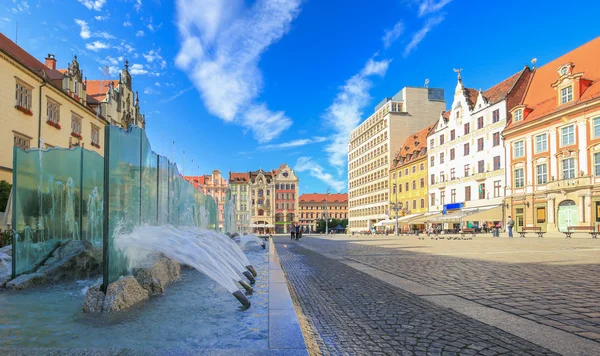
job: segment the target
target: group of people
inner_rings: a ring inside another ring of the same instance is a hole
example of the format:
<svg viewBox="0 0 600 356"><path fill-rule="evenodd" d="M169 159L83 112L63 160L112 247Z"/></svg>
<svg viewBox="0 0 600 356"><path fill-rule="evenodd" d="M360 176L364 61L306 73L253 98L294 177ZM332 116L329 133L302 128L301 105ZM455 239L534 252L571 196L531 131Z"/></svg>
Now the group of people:
<svg viewBox="0 0 600 356"><path fill-rule="evenodd" d="M302 236L302 230L299 224L293 224L290 226L291 240L299 240Z"/></svg>

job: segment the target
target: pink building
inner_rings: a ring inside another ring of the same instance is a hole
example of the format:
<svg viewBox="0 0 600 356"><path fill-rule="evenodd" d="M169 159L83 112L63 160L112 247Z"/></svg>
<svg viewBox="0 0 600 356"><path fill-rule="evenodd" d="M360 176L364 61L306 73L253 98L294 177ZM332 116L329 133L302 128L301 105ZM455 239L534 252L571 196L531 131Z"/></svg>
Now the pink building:
<svg viewBox="0 0 600 356"><path fill-rule="evenodd" d="M199 189L203 194L208 195L214 198L218 205L219 215L219 227L224 229L224 205L228 184L227 180L222 177L220 170L214 170L211 175L189 176L183 177L189 182L193 184L195 188Z"/></svg>

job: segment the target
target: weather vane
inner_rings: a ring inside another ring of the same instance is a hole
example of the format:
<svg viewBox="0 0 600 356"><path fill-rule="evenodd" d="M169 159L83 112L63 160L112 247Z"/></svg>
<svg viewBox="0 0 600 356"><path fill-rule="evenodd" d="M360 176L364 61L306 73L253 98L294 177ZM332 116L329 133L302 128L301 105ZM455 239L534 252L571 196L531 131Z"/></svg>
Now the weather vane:
<svg viewBox="0 0 600 356"><path fill-rule="evenodd" d="M426 78L425 81L425 88L428 88L428 85L430 81L429 78Z"/></svg>
<svg viewBox="0 0 600 356"><path fill-rule="evenodd" d="M458 74L458 79L461 79L461 71L464 69L460 68L458 69L454 68L453 71Z"/></svg>

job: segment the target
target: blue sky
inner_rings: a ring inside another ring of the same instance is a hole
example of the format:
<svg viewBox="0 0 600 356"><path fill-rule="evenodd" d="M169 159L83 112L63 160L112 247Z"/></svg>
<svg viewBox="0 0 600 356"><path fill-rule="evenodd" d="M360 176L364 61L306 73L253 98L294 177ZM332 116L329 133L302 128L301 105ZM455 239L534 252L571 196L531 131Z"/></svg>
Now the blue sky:
<svg viewBox="0 0 600 356"><path fill-rule="evenodd" d="M140 92L142 109L147 115L147 131L154 149L176 160L186 174L208 173L216 168L224 172L277 168L283 161L295 168L301 180L301 193L322 192L331 184L333 191L346 191L346 141L351 129L371 114L376 104L406 86L422 86L427 77L431 87L444 88L449 107L457 78L452 68L463 68L462 77L466 86L484 90L521 69L535 57L541 65L599 35L600 31L595 21L584 21L586 14L600 13L600 2L580 0L565 8L565 2L552 0L496 1L442 0L371 0L367 1L315 0L27 0L0 0L0 7L7 10L0 13L0 30L14 41L18 22L18 43L41 61L49 53L55 54L60 68L66 67L73 55L77 55L88 79L101 79L104 67L109 69L108 77L116 78L125 58L130 60L134 88Z"/></svg>

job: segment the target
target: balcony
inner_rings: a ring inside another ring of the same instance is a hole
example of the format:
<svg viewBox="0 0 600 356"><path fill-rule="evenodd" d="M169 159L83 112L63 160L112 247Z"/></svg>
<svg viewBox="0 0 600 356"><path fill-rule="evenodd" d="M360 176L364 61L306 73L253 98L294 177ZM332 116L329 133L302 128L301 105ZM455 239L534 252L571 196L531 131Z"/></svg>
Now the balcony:
<svg viewBox="0 0 600 356"><path fill-rule="evenodd" d="M577 177L569 179L564 179L552 181L547 183L547 190L567 190L581 188L592 185L593 183L593 177L587 176L583 176L581 177Z"/></svg>

